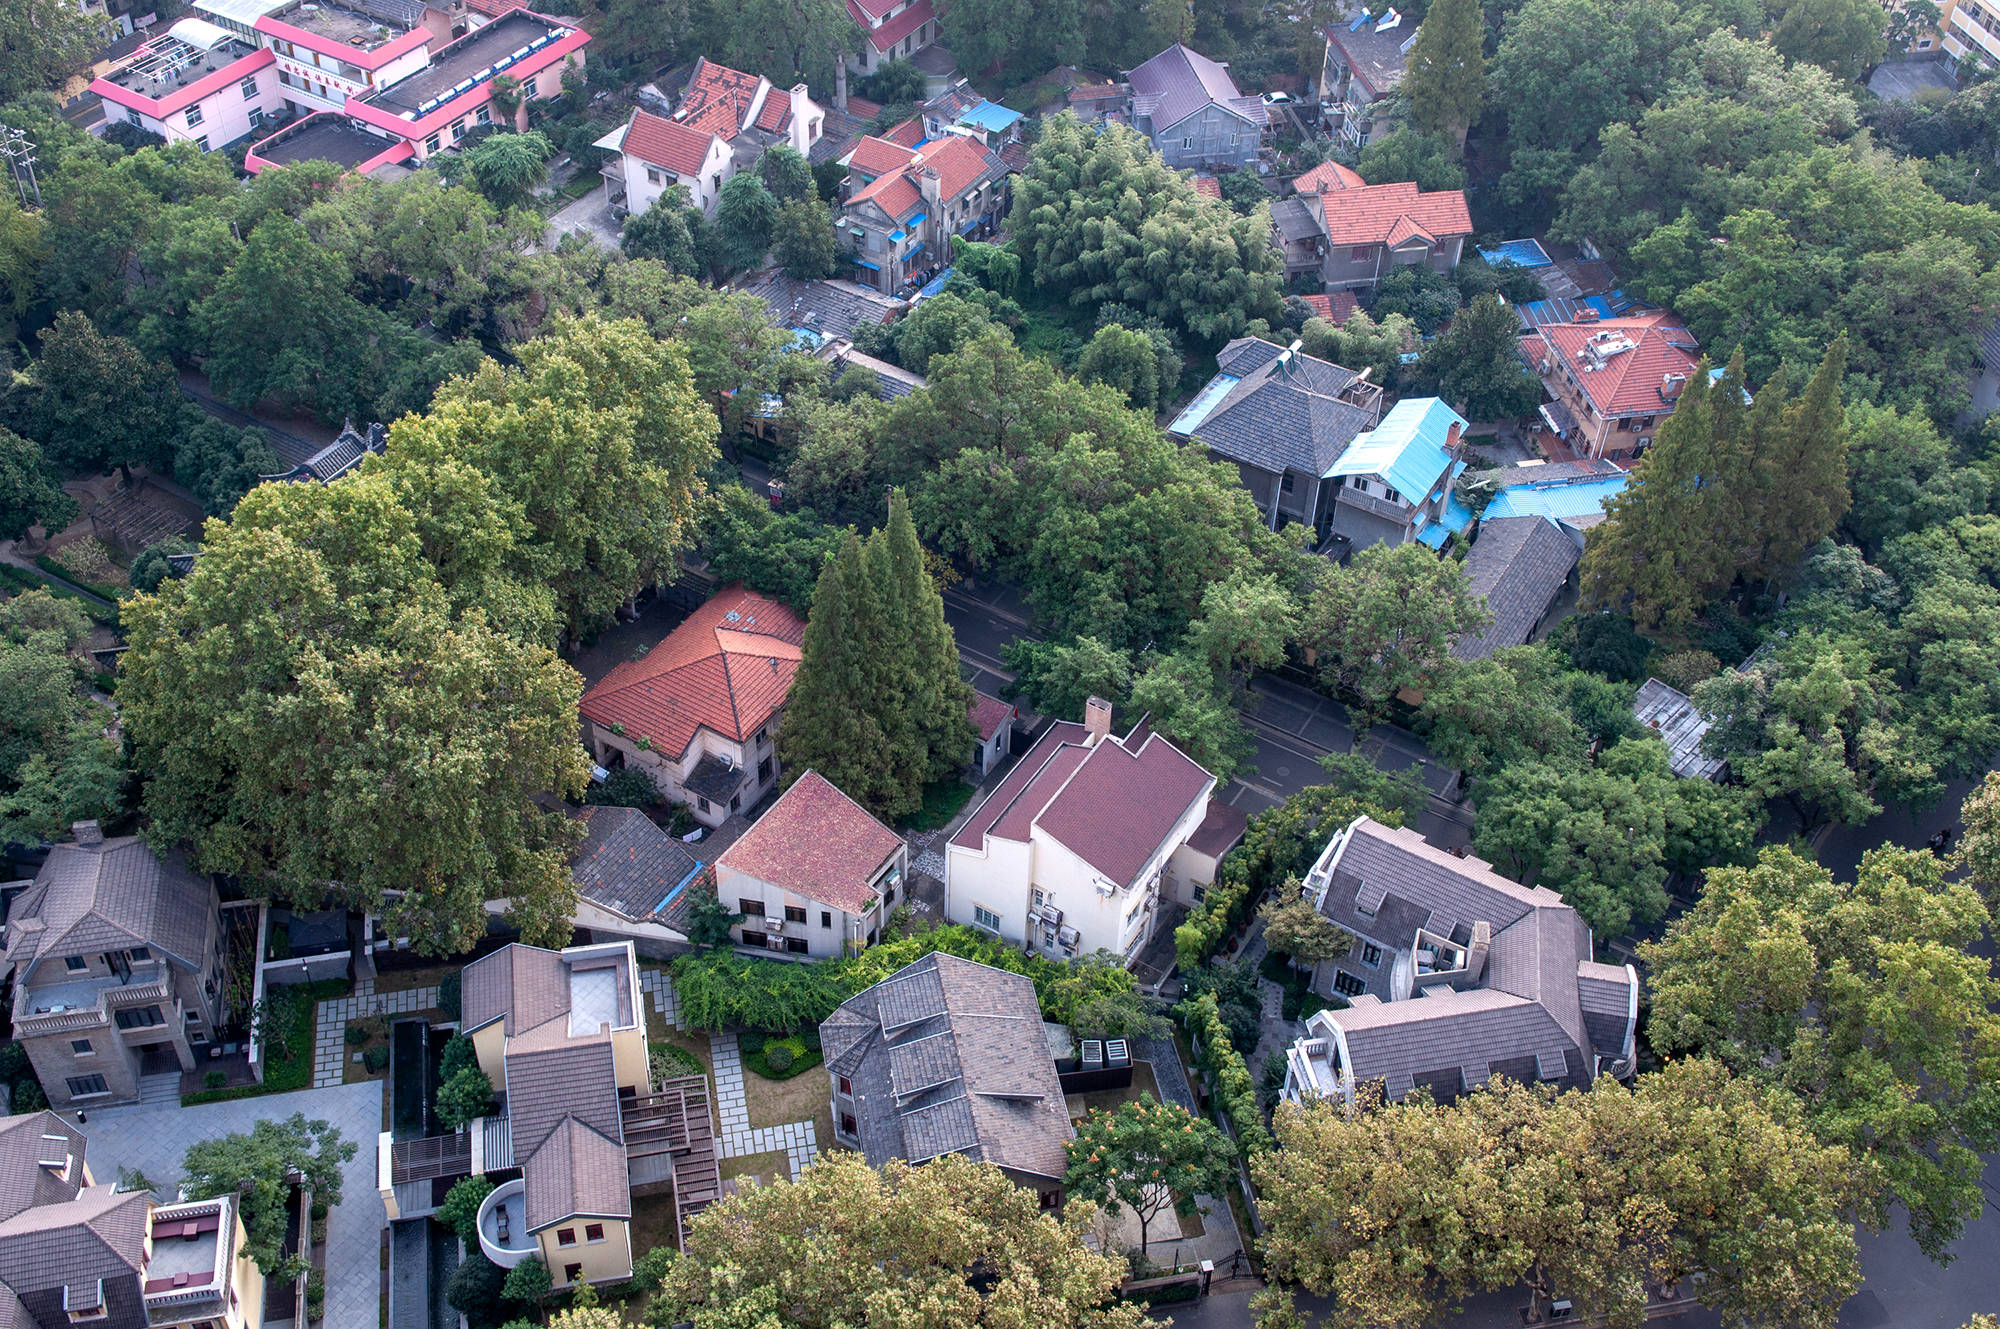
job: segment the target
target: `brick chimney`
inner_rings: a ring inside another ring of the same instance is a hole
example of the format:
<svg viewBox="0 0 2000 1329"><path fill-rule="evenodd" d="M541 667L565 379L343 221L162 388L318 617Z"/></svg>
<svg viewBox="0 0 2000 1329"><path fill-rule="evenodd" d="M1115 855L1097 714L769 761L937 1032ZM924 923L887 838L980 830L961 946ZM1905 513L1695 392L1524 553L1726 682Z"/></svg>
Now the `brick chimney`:
<svg viewBox="0 0 2000 1329"><path fill-rule="evenodd" d="M1113 706L1107 701L1095 695L1086 700L1084 722L1087 732L1086 745L1093 747L1109 736Z"/></svg>
<svg viewBox="0 0 2000 1329"><path fill-rule="evenodd" d="M80 847L92 847L101 846L104 840L100 824L96 819L75 822L72 827L75 843Z"/></svg>
<svg viewBox="0 0 2000 1329"><path fill-rule="evenodd" d="M1489 921L1476 921L1472 926L1465 967L1467 982L1476 982L1480 980L1486 965L1490 948L1492 928Z"/></svg>

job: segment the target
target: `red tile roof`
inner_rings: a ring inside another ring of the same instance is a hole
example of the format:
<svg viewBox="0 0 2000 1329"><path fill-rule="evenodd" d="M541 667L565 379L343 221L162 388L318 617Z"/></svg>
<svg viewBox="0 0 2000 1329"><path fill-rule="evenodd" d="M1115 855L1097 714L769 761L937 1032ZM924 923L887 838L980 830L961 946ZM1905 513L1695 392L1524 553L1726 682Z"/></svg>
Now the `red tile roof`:
<svg viewBox="0 0 2000 1329"><path fill-rule="evenodd" d="M870 136L860 140L852 151L849 160L850 168L877 178L908 163L914 154L908 147L883 138Z"/></svg>
<svg viewBox="0 0 2000 1329"><path fill-rule="evenodd" d="M786 606L732 584L706 603L640 660L620 664L584 694L579 708L584 717L606 727L619 723L631 738L647 737L658 752L675 759L683 756L697 731L704 727L732 741L744 741L765 725L783 704L798 666L805 623Z"/></svg>
<svg viewBox="0 0 2000 1329"><path fill-rule="evenodd" d="M716 136L636 108L623 141L622 151L641 160L673 171L681 175L694 176L699 174Z"/></svg>
<svg viewBox="0 0 2000 1329"><path fill-rule="evenodd" d="M809 769L715 862L718 870L729 869L855 915L866 911L877 897L871 885L887 861L902 849L903 840L818 773Z"/></svg>
<svg viewBox="0 0 2000 1329"><path fill-rule="evenodd" d="M938 173L940 197L954 199L974 186L989 167L989 150L976 139L969 136L950 135L921 149L911 161L909 169L930 168Z"/></svg>
<svg viewBox="0 0 2000 1329"><path fill-rule="evenodd" d="M1318 316L1343 326L1359 308L1358 301L1352 292L1343 290L1339 292L1306 295L1300 298L1312 308Z"/></svg>
<svg viewBox="0 0 2000 1329"><path fill-rule="evenodd" d="M1549 323L1539 328L1540 337L1522 339L1539 373L1542 357L1535 348L1535 342L1566 361L1597 412L1604 417L1671 413L1672 405L1661 394L1662 381L1669 374L1690 375L1697 368L1699 348L1691 334L1669 314L1661 311L1635 317L1605 319L1591 323ZM1585 353L1594 342L1601 351L1594 359ZM1603 368L1586 368L1601 361ZM1628 349L1613 349L1628 342Z"/></svg>
<svg viewBox="0 0 2000 1329"><path fill-rule="evenodd" d="M882 137L892 143L914 150L923 141L924 131L921 121L912 117L885 131Z"/></svg>
<svg viewBox="0 0 2000 1329"><path fill-rule="evenodd" d="M492 17L497 17L515 8L523 7L525 0L465 0L466 6L475 12Z"/></svg>
<svg viewBox="0 0 2000 1329"><path fill-rule="evenodd" d="M683 124L731 139L746 126L762 81L759 77L709 61L705 57L699 59L676 111L676 118Z"/></svg>
<svg viewBox="0 0 2000 1329"><path fill-rule="evenodd" d="M1473 230L1462 190L1423 192L1412 182L1329 191L1320 195L1328 242L1333 245L1392 244L1419 233L1427 237L1470 236Z"/></svg>
<svg viewBox="0 0 2000 1329"><path fill-rule="evenodd" d="M879 19L886 15L900 0L849 0L849 10L860 9L861 15L856 18L865 28L868 19Z"/></svg>
<svg viewBox="0 0 2000 1329"><path fill-rule="evenodd" d="M897 169L871 182L850 196L849 206L872 201L893 219L900 222L923 205L922 193L902 169Z"/></svg>
<svg viewBox="0 0 2000 1329"><path fill-rule="evenodd" d="M1197 193L1206 197L1220 200L1222 196L1219 181L1213 174L1198 173L1193 176L1193 183Z"/></svg>
<svg viewBox="0 0 2000 1329"><path fill-rule="evenodd" d="M1167 741L1141 724L1123 739L1110 738L1086 748L1084 726L1058 722L1046 734L951 839L952 846L983 850L987 836L1026 843L1037 827L1078 855L1107 879L1126 886L1144 868L1191 806L1213 788L1212 777Z"/></svg>
<svg viewBox="0 0 2000 1329"><path fill-rule="evenodd" d="M768 94L754 126L763 131L773 133L783 132L790 119L791 98L774 87Z"/></svg>
<svg viewBox="0 0 2000 1329"><path fill-rule="evenodd" d="M879 116L883 108L881 104L851 93L848 99L847 113L854 118L864 121L870 121Z"/></svg>
<svg viewBox="0 0 2000 1329"><path fill-rule="evenodd" d="M1330 191L1365 188L1367 184L1357 172L1336 162L1324 162L1291 181L1294 192L1301 194L1316 194Z"/></svg>
<svg viewBox="0 0 2000 1329"><path fill-rule="evenodd" d="M968 718L978 732L982 742L988 740L1015 715L1016 709L1013 704L983 693L976 693L974 703L969 707Z"/></svg>
<svg viewBox="0 0 2000 1329"><path fill-rule="evenodd" d="M1241 840L1247 828L1247 815L1241 810L1211 796L1204 819L1187 843L1190 849L1212 858L1219 858Z"/></svg>
<svg viewBox="0 0 2000 1329"><path fill-rule="evenodd" d="M847 0L848 10L876 50L883 53L890 51L904 38L936 16L932 0L921 0L879 27L871 26L872 19L859 0ZM895 0L879 0L875 7L885 12Z"/></svg>

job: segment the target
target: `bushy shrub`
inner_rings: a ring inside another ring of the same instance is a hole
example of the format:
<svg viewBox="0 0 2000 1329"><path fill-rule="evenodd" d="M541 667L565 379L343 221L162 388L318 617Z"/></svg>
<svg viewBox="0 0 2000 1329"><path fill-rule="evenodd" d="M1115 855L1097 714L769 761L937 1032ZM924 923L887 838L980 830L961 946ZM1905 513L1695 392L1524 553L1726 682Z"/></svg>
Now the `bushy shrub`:
<svg viewBox="0 0 2000 1329"><path fill-rule="evenodd" d="M471 1250L477 1248L477 1211L485 1199L495 1188L494 1183L483 1176L468 1176L455 1183L437 1212L437 1219L453 1229Z"/></svg>
<svg viewBox="0 0 2000 1329"><path fill-rule="evenodd" d="M1257 1100L1256 1085L1241 1053L1236 1050L1221 1019L1213 994L1206 994L1175 1008L1197 1049L1197 1062L1219 1111L1229 1122L1245 1156L1253 1156L1270 1150L1271 1139L1262 1122Z"/></svg>
<svg viewBox="0 0 2000 1329"><path fill-rule="evenodd" d="M372 1074L384 1070L388 1064L390 1053L387 1045L375 1045L364 1050L363 1057L365 1069Z"/></svg>
<svg viewBox="0 0 2000 1329"><path fill-rule="evenodd" d="M774 1071L782 1072L790 1067L796 1059L796 1055L790 1047L783 1042L767 1045L764 1051L764 1061Z"/></svg>
<svg viewBox="0 0 2000 1329"><path fill-rule="evenodd" d="M454 971L443 978L439 985L439 1007L449 1020L461 1020L461 990L462 980L460 971Z"/></svg>
<svg viewBox="0 0 2000 1329"><path fill-rule="evenodd" d="M474 1065L465 1068L443 1081L437 1092L434 1109L438 1122L448 1130L456 1130L489 1112L493 1102L493 1086L485 1073Z"/></svg>
<svg viewBox="0 0 2000 1329"><path fill-rule="evenodd" d="M367 1031L359 1025L350 1024L345 1028L344 1037L346 1044L352 1047L359 1047L367 1041L368 1037Z"/></svg>

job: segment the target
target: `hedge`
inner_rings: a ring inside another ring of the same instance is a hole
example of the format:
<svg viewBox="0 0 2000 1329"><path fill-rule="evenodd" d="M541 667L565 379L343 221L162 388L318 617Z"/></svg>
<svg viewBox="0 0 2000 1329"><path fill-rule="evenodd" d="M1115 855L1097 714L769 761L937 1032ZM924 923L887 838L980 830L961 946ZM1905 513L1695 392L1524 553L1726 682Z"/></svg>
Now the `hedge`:
<svg viewBox="0 0 2000 1329"><path fill-rule="evenodd" d="M1246 1158L1269 1151L1272 1144L1258 1108L1255 1082L1241 1054L1234 1049L1212 993L1182 1004L1175 1009L1198 1049L1197 1062L1210 1089L1218 1111L1227 1118Z"/></svg>

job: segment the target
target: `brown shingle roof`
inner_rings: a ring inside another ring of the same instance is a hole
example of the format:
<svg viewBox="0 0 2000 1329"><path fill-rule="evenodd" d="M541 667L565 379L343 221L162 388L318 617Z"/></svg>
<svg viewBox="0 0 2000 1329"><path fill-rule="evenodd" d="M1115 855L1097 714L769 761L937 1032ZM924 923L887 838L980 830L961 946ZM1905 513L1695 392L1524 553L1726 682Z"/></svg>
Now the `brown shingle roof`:
<svg viewBox="0 0 2000 1329"><path fill-rule="evenodd" d="M25 1209L0 1224L0 1281L20 1294L83 1281L129 1277L143 1268L150 1199L145 1192L116 1193L110 1184L82 1190L73 1200Z"/></svg>
<svg viewBox="0 0 2000 1329"><path fill-rule="evenodd" d="M648 738L657 750L674 759L683 756L700 727L739 743L767 724L784 702L799 663L804 624L794 612L782 604L734 585L723 589L638 662L621 663L584 695L579 706L583 717L607 727L621 723L630 736Z"/></svg>
<svg viewBox="0 0 2000 1329"><path fill-rule="evenodd" d="M82 1133L48 1110L0 1118L0 1219L10 1218L24 1210L73 1200L82 1187L82 1166L71 1168L66 1179L57 1168L43 1165L46 1159L54 1158L57 1149L82 1161L86 1156L87 1142ZM45 1136L60 1137L60 1146L56 1140L44 1140Z"/></svg>
<svg viewBox="0 0 2000 1329"><path fill-rule="evenodd" d="M622 1138L613 1139L567 1116L522 1163L524 1186L524 1219L530 1231L538 1231L574 1217L630 1218L631 1210L629 1170Z"/></svg>
<svg viewBox="0 0 2000 1329"><path fill-rule="evenodd" d="M1190 849L1212 858L1218 858L1240 842L1247 828L1247 815L1237 808L1211 796L1203 821L1187 842Z"/></svg>
<svg viewBox="0 0 2000 1329"><path fill-rule="evenodd" d="M1393 244L1420 232L1426 237L1470 236L1473 229L1462 190L1421 192L1415 183L1403 182L1328 192L1318 196L1323 209L1326 236L1331 245Z"/></svg>
<svg viewBox="0 0 2000 1329"><path fill-rule="evenodd" d="M568 972L558 951L514 943L480 958L462 970L461 1012L464 1029L471 1031L504 1017L503 1034L510 1038L549 1022L569 1009Z"/></svg>
<svg viewBox="0 0 2000 1329"><path fill-rule="evenodd" d="M1014 704L975 691L975 699L968 711L968 718L978 732L982 742L990 739L1015 713Z"/></svg>
<svg viewBox="0 0 2000 1329"><path fill-rule="evenodd" d="M128 836L108 839L95 846L56 844L30 889L16 901L8 931L8 953L27 977L44 958L142 945L155 946L195 969L204 962L214 921L209 884L189 869L178 850L161 857L140 839ZM40 920L40 933L20 925L26 919Z"/></svg>
<svg viewBox="0 0 2000 1329"><path fill-rule="evenodd" d="M872 885L884 864L902 848L902 839L816 772L808 770L716 861L718 870L726 867L852 914L863 913L878 896Z"/></svg>

